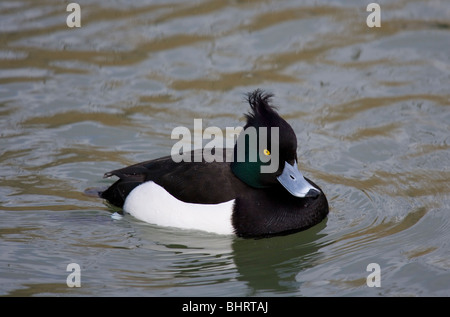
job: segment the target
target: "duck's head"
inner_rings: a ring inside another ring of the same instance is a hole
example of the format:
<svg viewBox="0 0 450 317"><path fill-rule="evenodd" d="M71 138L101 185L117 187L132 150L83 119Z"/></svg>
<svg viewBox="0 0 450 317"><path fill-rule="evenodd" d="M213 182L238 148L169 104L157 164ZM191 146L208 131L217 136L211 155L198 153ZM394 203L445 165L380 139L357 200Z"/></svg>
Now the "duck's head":
<svg viewBox="0 0 450 317"><path fill-rule="evenodd" d="M281 185L291 194L296 197L316 197L321 193L319 189L311 185L302 175L297 166L297 138L291 126L282 118L278 114L270 103L273 95L257 90L248 94L248 101L252 110L246 116L247 122L235 145L234 152L234 159L231 165L231 170L237 177L248 185L255 188L271 188Z"/></svg>

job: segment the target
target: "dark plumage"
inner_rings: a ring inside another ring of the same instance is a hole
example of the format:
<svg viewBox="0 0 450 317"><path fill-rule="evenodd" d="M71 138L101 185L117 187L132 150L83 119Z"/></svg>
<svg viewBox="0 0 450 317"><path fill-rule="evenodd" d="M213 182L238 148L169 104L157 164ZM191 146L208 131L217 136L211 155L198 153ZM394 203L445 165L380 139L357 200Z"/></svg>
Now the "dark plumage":
<svg viewBox="0 0 450 317"><path fill-rule="evenodd" d="M227 149L223 162L193 162L174 162L170 156L144 162L106 173L105 177L116 176L120 178L99 196L118 207L123 207L125 201L132 190L144 182L153 181L181 201L200 204L216 204L235 199L232 216L232 222L236 235L244 237L269 236L294 232L306 229L322 221L328 215L328 202L320 188L307 178L306 181L317 189L310 191L306 197L297 197L290 193L278 179L284 169L286 162L292 165L296 162L297 139L292 128L285 120L281 118L270 104L272 95L257 90L247 96L252 111L246 114L247 122L244 129L251 127L279 127L279 159L280 165L277 171L271 174L255 175L260 170L254 169L264 163L258 162L230 162L235 154L233 149ZM253 174L252 180L247 182L240 176L245 173Z"/></svg>

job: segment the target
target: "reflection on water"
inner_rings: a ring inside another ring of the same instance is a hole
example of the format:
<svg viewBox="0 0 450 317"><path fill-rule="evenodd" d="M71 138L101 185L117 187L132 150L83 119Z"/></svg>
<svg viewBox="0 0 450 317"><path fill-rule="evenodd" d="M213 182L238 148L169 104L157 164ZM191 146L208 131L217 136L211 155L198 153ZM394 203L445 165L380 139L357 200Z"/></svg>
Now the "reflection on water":
<svg viewBox="0 0 450 317"><path fill-rule="evenodd" d="M66 3L26 1L3 1L0 5L0 209L0 264L0 294L21 296L38 295L258 296L427 295L449 295L449 210L450 45L450 5L443 1L396 1L381 4L381 28L367 28L365 6L357 1L252 1L203 1L196 3L157 1L111 2L85 1L81 4L81 28L66 27ZM243 101L245 93L257 87L273 92L281 114L290 122L298 136L299 167L325 191L331 205L328 219L318 226L296 234L268 239L249 240L150 226L128 217L118 220L111 219L111 211L102 201L83 195L84 188L110 185L110 180L101 179L104 172L136 162L167 155L174 143L169 134L176 126L192 127L194 117L203 119L204 126L241 126L248 107ZM382 287L376 290L366 286L367 265L373 262L381 265ZM73 261L81 264L82 288L68 288L66 266Z"/></svg>
<svg viewBox="0 0 450 317"><path fill-rule="evenodd" d="M323 255L319 252L323 244L317 241L326 235L320 231L326 226L326 220L315 227L303 232L283 237L277 237L269 239L257 240L236 240L233 244L233 256L239 275L237 279L245 282L250 289L250 293L244 294L249 296L260 295L269 295L275 292L282 294L287 294L296 293L299 286L295 281L295 276L310 267L314 266Z"/></svg>

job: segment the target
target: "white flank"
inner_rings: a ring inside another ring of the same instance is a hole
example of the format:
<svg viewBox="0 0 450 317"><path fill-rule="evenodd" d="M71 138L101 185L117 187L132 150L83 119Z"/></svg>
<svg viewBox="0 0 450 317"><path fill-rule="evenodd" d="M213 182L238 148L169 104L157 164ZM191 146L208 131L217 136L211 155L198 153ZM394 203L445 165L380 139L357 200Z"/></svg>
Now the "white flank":
<svg viewBox="0 0 450 317"><path fill-rule="evenodd" d="M133 189L126 199L123 208L124 211L129 213L138 219L155 225L201 230L221 234L234 234L232 223L232 212L234 200L229 201L217 204L201 204L187 203L179 200L166 191L164 188L153 182L149 181L144 183Z"/></svg>

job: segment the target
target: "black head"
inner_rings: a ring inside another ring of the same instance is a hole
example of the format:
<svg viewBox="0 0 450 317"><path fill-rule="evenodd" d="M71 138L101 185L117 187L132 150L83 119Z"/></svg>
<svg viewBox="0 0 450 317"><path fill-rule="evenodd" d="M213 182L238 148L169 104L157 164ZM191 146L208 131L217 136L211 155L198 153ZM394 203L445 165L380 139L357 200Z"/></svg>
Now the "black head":
<svg viewBox="0 0 450 317"><path fill-rule="evenodd" d="M258 89L248 95L248 101L252 110L246 116L247 122L235 145L234 152L234 160L231 164L232 171L237 177L250 186L256 188L268 188L282 185L293 195L299 197L317 196L320 191L308 183L297 169L297 138L292 128L276 111L271 102L273 95Z"/></svg>

